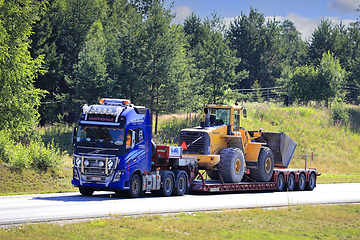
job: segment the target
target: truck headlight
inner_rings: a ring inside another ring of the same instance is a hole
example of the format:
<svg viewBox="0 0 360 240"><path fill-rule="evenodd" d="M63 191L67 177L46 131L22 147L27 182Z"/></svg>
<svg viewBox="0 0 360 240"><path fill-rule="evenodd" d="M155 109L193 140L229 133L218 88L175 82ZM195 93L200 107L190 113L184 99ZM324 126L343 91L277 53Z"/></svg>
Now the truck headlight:
<svg viewBox="0 0 360 240"><path fill-rule="evenodd" d="M84 161L84 166L87 166L85 167L89 166L89 161L87 160Z"/></svg>

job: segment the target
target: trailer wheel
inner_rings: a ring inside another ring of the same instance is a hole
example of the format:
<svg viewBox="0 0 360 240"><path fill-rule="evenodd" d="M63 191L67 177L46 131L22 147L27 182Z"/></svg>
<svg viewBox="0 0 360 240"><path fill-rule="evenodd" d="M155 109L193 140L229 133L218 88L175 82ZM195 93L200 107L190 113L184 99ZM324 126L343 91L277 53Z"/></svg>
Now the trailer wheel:
<svg viewBox="0 0 360 240"><path fill-rule="evenodd" d="M225 182L233 183L237 183L241 182L242 178L243 178L245 165L245 161L243 153L240 149L236 148L226 148L221 151L220 156L220 163L219 161L218 167L219 179L221 179Z"/></svg>
<svg viewBox="0 0 360 240"><path fill-rule="evenodd" d="M271 178L273 174L274 164L274 159L273 154L271 149L267 147L261 147L259 154L257 165L257 168L250 169L250 177L256 181L263 182L268 182Z"/></svg>
<svg viewBox="0 0 360 240"><path fill-rule="evenodd" d="M306 183L306 190L311 191L315 188L316 184L316 177L314 173L311 173L309 177L309 182Z"/></svg>
<svg viewBox="0 0 360 240"><path fill-rule="evenodd" d="M217 180L219 179L218 172L218 170L207 170L207 172L206 170L207 174L210 178L210 179Z"/></svg>
<svg viewBox="0 0 360 240"><path fill-rule="evenodd" d="M276 186L276 190L279 192L283 191L285 184L284 178L283 174L279 174L277 180Z"/></svg>
<svg viewBox="0 0 360 240"><path fill-rule="evenodd" d="M306 182L306 178L304 173L301 173L299 176L298 183L297 181L295 188L296 186L296 190L301 191L303 191L305 188Z"/></svg>
<svg viewBox="0 0 360 240"><path fill-rule="evenodd" d="M93 189L80 187L79 190L81 194L81 195L86 196L90 196L92 195L94 191Z"/></svg>
<svg viewBox="0 0 360 240"><path fill-rule="evenodd" d="M187 187L187 180L186 173L182 172L178 174L175 184L175 186L173 194L179 196L183 196L185 194Z"/></svg>
<svg viewBox="0 0 360 240"><path fill-rule="evenodd" d="M139 175L135 174L131 177L130 182L130 188L126 193L127 197L133 198L137 198L140 194L141 190L141 183Z"/></svg>
<svg viewBox="0 0 360 240"><path fill-rule="evenodd" d="M287 185L288 192L289 191L293 191L295 187L295 178L294 174L290 174L288 178Z"/></svg>

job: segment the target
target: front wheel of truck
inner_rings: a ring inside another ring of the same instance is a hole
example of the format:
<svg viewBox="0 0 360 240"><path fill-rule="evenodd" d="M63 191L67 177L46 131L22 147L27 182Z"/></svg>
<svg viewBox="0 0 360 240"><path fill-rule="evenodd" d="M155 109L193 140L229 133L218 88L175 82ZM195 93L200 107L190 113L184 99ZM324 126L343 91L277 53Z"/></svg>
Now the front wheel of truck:
<svg viewBox="0 0 360 240"><path fill-rule="evenodd" d="M86 196L91 196L93 194L94 190L88 188L84 188L80 187L79 190L81 194L81 195Z"/></svg>
<svg viewBox="0 0 360 240"><path fill-rule="evenodd" d="M141 181L139 175L135 174L131 177L130 182L130 188L126 193L127 197L134 198L135 198L139 197L141 190Z"/></svg>

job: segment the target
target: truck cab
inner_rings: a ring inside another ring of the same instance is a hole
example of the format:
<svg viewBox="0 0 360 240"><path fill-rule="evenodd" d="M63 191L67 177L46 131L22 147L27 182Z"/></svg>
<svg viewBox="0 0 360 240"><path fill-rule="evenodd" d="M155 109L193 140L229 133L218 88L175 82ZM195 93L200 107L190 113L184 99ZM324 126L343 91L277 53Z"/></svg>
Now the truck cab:
<svg viewBox="0 0 360 240"><path fill-rule="evenodd" d="M131 179L134 174L141 176L142 173L151 171L151 135L150 114L147 108L132 105L129 100L119 99L101 99L99 105L84 105L82 113L77 127L74 128L72 141L75 148L73 158L73 176L72 183L74 187L79 187L80 192L84 195L90 195L97 190L115 191L130 190Z"/></svg>

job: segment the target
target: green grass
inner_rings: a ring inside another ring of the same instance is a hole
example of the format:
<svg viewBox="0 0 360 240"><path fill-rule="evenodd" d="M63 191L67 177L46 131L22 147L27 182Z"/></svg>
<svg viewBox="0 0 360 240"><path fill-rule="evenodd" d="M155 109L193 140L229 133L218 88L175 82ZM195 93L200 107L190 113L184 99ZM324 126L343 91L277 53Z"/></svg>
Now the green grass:
<svg viewBox="0 0 360 240"><path fill-rule="evenodd" d="M32 224L6 229L0 229L0 239L7 239L360 239L360 205L313 206L305 205L286 208L235 210L226 210L219 212L201 212L164 215L149 215L134 217L115 216L108 218L90 220L85 222L69 223L52 223Z"/></svg>

